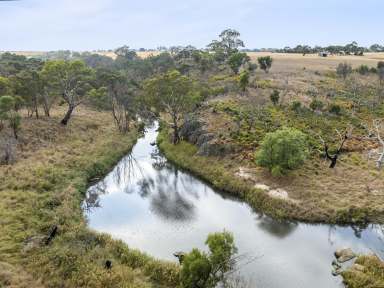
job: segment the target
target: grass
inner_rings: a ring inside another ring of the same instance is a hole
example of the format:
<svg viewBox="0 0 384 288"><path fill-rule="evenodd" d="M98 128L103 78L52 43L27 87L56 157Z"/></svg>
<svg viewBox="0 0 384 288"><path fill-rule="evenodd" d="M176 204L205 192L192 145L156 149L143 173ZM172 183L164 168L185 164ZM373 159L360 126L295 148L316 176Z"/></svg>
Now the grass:
<svg viewBox="0 0 384 288"><path fill-rule="evenodd" d="M362 266L357 266L361 269L356 269L356 265L346 271L342 273L343 278L345 283L348 288L362 288L360 287L369 288L379 288L384 287L384 263L377 256L370 255L366 256L361 256L357 259L355 263Z"/></svg>
<svg viewBox="0 0 384 288"><path fill-rule="evenodd" d="M17 162L10 166L0 166L0 252L0 286L23 287L176 287L178 283L178 266L172 263L162 262L136 250L128 248L125 244L107 235L88 230L81 206L89 181L107 173L123 155L130 151L136 140L138 135L134 129L128 135L122 135L116 132L110 114L81 109L73 118L68 127L62 127L58 124L62 111L56 111L51 119L24 119ZM33 240L44 238L54 224L59 227L58 234L50 245L42 245ZM111 270L105 270L104 265L106 260L112 260L113 266Z"/></svg>

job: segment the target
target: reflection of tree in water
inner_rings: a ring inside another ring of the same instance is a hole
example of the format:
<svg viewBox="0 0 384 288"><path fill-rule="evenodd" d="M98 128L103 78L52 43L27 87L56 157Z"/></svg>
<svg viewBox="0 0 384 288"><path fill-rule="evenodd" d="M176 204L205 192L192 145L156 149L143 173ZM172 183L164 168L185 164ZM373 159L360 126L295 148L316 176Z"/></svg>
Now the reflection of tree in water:
<svg viewBox="0 0 384 288"><path fill-rule="evenodd" d="M159 149L154 149L154 150L151 154L151 158L153 161L152 165L154 169L158 171L161 170L166 167L168 162L165 157L162 156L158 150Z"/></svg>
<svg viewBox="0 0 384 288"><path fill-rule="evenodd" d="M156 180L152 183L152 187L156 189L156 193L152 193L150 198L151 210L157 215L165 219L172 221L178 221L183 222L192 220L194 218L195 208L192 202L187 199L179 190L179 180L184 177L179 177L179 173L177 169L171 169L174 171L167 169L162 171L162 173L157 174Z"/></svg>
<svg viewBox="0 0 384 288"><path fill-rule="evenodd" d="M267 232L279 238L284 238L291 234L298 226L297 224L293 223L286 222L282 222L272 219L273 218L263 216L259 219L258 223L258 227Z"/></svg>
<svg viewBox="0 0 384 288"><path fill-rule="evenodd" d="M100 202L100 198L99 200L100 195L103 195L107 193L107 186L105 182L106 181L100 181L95 185L90 188L87 192L86 198L85 201L85 209L88 211L92 209L93 208L99 208L101 207Z"/></svg>

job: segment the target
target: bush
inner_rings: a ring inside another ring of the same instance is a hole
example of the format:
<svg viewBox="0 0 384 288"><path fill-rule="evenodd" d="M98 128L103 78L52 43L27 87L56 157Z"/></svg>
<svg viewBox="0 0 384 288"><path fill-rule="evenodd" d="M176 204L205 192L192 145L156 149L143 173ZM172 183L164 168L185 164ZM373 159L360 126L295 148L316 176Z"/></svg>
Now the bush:
<svg viewBox="0 0 384 288"><path fill-rule="evenodd" d="M324 108L324 103L322 101L315 98L315 100L314 98L310 104L310 106L311 110L315 111L322 110L323 106Z"/></svg>
<svg viewBox="0 0 384 288"><path fill-rule="evenodd" d="M182 287L187 288L201 287L210 288L218 287L219 283L225 284L226 274L234 269L234 265L233 256L237 253L237 249L234 243L233 235L224 231L225 232L210 234L205 242L209 249L209 253L202 252L198 249L194 249L183 257L182 266L180 276Z"/></svg>
<svg viewBox="0 0 384 288"><path fill-rule="evenodd" d="M301 112L302 108L302 106L301 102L296 100L297 101L293 101L291 104L291 108L294 112L298 113Z"/></svg>
<svg viewBox="0 0 384 288"><path fill-rule="evenodd" d="M336 73L340 76L345 80L346 79L348 75L352 73L352 66L350 64L346 63L341 63L337 66Z"/></svg>
<svg viewBox="0 0 384 288"><path fill-rule="evenodd" d="M360 74L362 75L366 75L370 73L370 68L366 65L362 65L358 67L356 71Z"/></svg>
<svg viewBox="0 0 384 288"><path fill-rule="evenodd" d="M271 94L270 96L271 102L272 100L273 105L277 105L279 101L280 96L280 92L278 90L274 90Z"/></svg>
<svg viewBox="0 0 384 288"><path fill-rule="evenodd" d="M261 144L260 150L256 154L256 160L257 164L263 167L267 167L274 176L278 176L284 174L289 170L294 169L301 165L304 162L308 155L308 149L307 138L305 134L298 130L293 128L284 128L267 134Z"/></svg>
<svg viewBox="0 0 384 288"><path fill-rule="evenodd" d="M266 56L262 57L258 57L258 62L260 66L261 69L268 73L270 68L271 68L273 60L270 56Z"/></svg>
<svg viewBox="0 0 384 288"><path fill-rule="evenodd" d="M341 111L341 106L337 104L335 104L333 103L329 105L328 111L333 114L340 115Z"/></svg>

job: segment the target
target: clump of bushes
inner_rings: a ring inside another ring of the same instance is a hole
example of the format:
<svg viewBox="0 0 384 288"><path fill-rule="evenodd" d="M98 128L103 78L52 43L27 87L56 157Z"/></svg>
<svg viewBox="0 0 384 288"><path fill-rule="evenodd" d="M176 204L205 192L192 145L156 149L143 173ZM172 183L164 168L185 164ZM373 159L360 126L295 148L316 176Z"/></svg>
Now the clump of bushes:
<svg viewBox="0 0 384 288"><path fill-rule="evenodd" d="M296 100L292 102L291 105L291 109L296 113L300 113L302 109L302 103L299 101Z"/></svg>
<svg viewBox="0 0 384 288"><path fill-rule="evenodd" d="M328 111L333 114L338 115L342 114L341 113L341 106L337 104L333 103L331 103L328 108Z"/></svg>
<svg viewBox="0 0 384 288"><path fill-rule="evenodd" d="M307 136L300 131L294 128L284 128L267 134L261 144L260 150L256 154L256 161L258 165L268 168L272 175L277 176L283 175L289 170L295 169L303 163L309 154L307 140Z"/></svg>
<svg viewBox="0 0 384 288"><path fill-rule="evenodd" d="M237 249L234 243L234 239L231 233L225 231L221 233L210 234L205 242L209 249L209 253L203 252L198 249L194 249L182 258L182 268L180 274L181 283L183 288L198 287L202 287L211 288L218 287L218 284L225 284L226 282L228 272L233 271L235 263L233 257L237 253Z"/></svg>
<svg viewBox="0 0 384 288"><path fill-rule="evenodd" d="M271 93L270 98L270 99L275 106L279 103L280 93L278 90L275 90Z"/></svg>
<svg viewBox="0 0 384 288"><path fill-rule="evenodd" d="M315 99L314 98L310 104L310 106L311 110L316 111L321 111L323 109L324 105L324 103L320 100L316 98Z"/></svg>
<svg viewBox="0 0 384 288"><path fill-rule="evenodd" d="M363 75L366 75L370 73L370 68L366 65L362 65L360 66L355 70L360 74Z"/></svg>

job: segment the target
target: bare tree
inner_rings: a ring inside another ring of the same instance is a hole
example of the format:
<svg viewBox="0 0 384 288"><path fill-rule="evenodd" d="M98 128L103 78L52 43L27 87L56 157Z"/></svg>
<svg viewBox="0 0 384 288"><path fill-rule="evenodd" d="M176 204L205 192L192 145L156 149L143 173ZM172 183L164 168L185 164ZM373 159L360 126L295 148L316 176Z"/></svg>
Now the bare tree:
<svg viewBox="0 0 384 288"><path fill-rule="evenodd" d="M331 155L329 152L329 146L324 140L321 136L319 136L320 140L323 143L324 149L325 158L331 161L329 168L335 168L338 158L342 151L343 147L345 143L351 136L352 132L352 128L348 128L344 133L340 133L337 129L335 129L337 134L339 138L339 145L337 149L334 154Z"/></svg>

